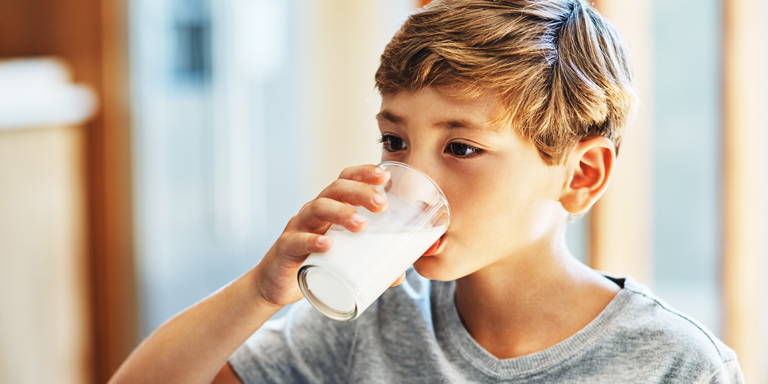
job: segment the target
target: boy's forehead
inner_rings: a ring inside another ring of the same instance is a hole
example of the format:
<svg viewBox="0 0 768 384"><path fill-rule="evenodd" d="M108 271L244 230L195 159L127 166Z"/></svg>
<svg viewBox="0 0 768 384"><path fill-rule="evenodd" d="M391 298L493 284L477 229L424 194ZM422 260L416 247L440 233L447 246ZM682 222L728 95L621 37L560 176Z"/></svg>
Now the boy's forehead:
<svg viewBox="0 0 768 384"><path fill-rule="evenodd" d="M434 126L449 129L466 129L499 132L504 126L498 122L504 111L499 102L495 93L489 93L480 97L466 100L451 96L432 88L425 88L417 91L404 91L393 94L382 95L382 102L380 111L376 117L380 124L393 124L405 126L417 124Z"/></svg>

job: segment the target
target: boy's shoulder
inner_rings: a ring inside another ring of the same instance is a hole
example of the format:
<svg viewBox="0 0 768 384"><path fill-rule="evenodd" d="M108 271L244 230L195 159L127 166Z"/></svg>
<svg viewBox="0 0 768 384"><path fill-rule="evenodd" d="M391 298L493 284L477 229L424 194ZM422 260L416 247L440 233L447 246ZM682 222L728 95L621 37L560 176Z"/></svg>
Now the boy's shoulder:
<svg viewBox="0 0 768 384"><path fill-rule="evenodd" d="M627 304L605 332L605 342L609 352L635 359L639 364L656 364L660 373L677 377L698 377L697 372L711 372L711 376L705 382L743 382L736 357L736 353L700 323L676 310L651 292L649 288L628 277L619 278L606 276L624 288L619 294L626 297Z"/></svg>
<svg viewBox="0 0 768 384"><path fill-rule="evenodd" d="M693 348L722 361L735 360L736 354L721 341L708 329L690 317L676 310L656 295L647 287L628 277L618 278L605 276L615 281L623 282L623 289L630 297L625 315L618 318L619 322L618 327L622 332L633 332L639 337L663 340L684 347Z"/></svg>

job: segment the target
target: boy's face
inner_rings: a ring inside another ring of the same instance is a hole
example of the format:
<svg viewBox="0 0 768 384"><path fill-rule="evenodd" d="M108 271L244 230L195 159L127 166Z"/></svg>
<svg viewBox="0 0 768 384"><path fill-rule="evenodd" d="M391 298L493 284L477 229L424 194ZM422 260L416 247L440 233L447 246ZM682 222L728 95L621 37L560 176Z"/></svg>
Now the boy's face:
<svg viewBox="0 0 768 384"><path fill-rule="evenodd" d="M382 161L400 161L418 168L434 179L447 196L451 211L451 223L435 255L422 257L413 265L423 277L438 280L454 280L490 266L513 265L528 259L517 256L557 251L562 245L563 228L568 214L558 201L567 179L566 166L547 166L532 145L518 137L509 126L494 126L490 124L502 111L493 95L467 102L447 97L429 88L417 92L384 96L377 118L383 141Z"/></svg>

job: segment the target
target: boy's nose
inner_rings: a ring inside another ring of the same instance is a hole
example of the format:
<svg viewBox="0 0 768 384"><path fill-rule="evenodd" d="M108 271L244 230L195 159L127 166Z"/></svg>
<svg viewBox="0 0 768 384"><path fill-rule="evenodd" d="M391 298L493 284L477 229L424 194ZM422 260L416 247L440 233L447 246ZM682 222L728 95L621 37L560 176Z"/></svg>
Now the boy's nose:
<svg viewBox="0 0 768 384"><path fill-rule="evenodd" d="M411 153L403 159L403 162L419 170L427 175L434 180L434 178L432 174L436 168L432 161L428 159L423 155L419 156L415 154Z"/></svg>
<svg viewBox="0 0 768 384"><path fill-rule="evenodd" d="M434 159L428 156L428 154L422 154L411 152L402 161L414 168L415 168L429 176L434 182L441 186L441 174L440 170L439 159Z"/></svg>

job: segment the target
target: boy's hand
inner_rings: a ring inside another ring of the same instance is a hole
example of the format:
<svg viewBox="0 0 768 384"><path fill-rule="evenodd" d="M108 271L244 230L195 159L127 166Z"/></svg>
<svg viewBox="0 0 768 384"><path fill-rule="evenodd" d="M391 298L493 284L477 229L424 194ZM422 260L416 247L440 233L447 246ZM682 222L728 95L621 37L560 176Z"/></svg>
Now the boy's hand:
<svg viewBox="0 0 768 384"><path fill-rule="evenodd" d="M390 173L374 165L363 165L345 169L336 181L326 188L313 200L304 205L297 215L289 221L284 231L256 268L258 277L257 294L269 304L277 306L285 306L303 298L297 282L298 269L309 254L323 252L331 248L333 239L323 235L332 224L338 224L353 232L358 232L366 229L367 223L351 206L362 206L372 212L383 212L387 207L387 200L369 185L382 185L390 179Z"/></svg>

